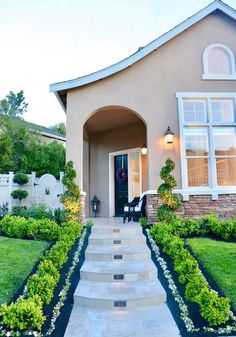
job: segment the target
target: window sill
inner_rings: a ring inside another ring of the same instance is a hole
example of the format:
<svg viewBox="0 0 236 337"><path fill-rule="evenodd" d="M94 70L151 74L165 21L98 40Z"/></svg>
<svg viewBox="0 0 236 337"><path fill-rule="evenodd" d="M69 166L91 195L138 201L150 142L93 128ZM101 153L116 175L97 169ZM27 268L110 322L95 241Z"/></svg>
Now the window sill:
<svg viewBox="0 0 236 337"><path fill-rule="evenodd" d="M236 80L236 74L231 75L227 75L211 74L203 74L202 77L203 80Z"/></svg>

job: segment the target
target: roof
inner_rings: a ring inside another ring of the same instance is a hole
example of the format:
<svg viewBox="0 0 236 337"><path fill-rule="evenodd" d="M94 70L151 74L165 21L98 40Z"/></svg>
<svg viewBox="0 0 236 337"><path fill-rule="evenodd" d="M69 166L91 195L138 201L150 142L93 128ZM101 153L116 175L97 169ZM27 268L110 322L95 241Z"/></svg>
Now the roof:
<svg viewBox="0 0 236 337"><path fill-rule="evenodd" d="M121 61L115 64L103 69L93 73L80 77L74 79L56 83L50 85L50 91L55 93L64 110L65 110L66 106L66 94L67 90L84 86L115 74L129 67L149 54L173 38L180 34L185 30L189 28L210 14L217 10L219 10L233 19L236 20L236 10L219 0L216 0L201 10L178 25L166 33L156 39L144 47L138 49L138 51Z"/></svg>
<svg viewBox="0 0 236 337"><path fill-rule="evenodd" d="M30 130L34 131L38 131L44 136L55 139L63 141L66 141L66 139L65 135L51 129L40 125L25 121L23 121L27 126Z"/></svg>

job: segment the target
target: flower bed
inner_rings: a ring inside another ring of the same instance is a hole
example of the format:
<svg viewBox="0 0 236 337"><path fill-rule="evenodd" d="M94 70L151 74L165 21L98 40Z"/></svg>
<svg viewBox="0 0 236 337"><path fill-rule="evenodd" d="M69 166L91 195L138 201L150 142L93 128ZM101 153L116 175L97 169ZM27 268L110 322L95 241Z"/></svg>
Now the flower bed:
<svg viewBox="0 0 236 337"><path fill-rule="evenodd" d="M82 227L77 221L70 221L59 226L54 221L45 219L43 220L27 219L7 216L0 223L0 231L12 237L56 240L55 244L46 253L42 259L35 273L29 277L28 281L22 294L16 301L8 305L3 304L0 309L0 313L2 320L0 330L0 336L6 336L35 335L40 336L42 326L46 319L44 312L47 307L52 301L55 290L61 278L60 272L68 259L68 255L77 241L77 246L72 259L72 265L68 271L63 285L61 285L59 300L53 312L53 320L50 324L49 332L53 330L55 325L55 321L66 298L70 283L71 275L78 262L80 252L86 232L82 232Z"/></svg>
<svg viewBox="0 0 236 337"><path fill-rule="evenodd" d="M186 328L188 332L199 331L208 331L218 333L231 333L236 331L236 320L230 307L229 299L224 297L219 296L217 292L212 289L203 275L196 260L185 246L183 238L187 236L200 236L213 235L225 239L236 239L236 220L226 221L220 221L216 218L211 216L195 220L187 219L183 220L178 218L173 221L171 225L163 222L153 226L148 234L150 242L160 265L165 267L164 274L171 277L164 259L160 255L160 250L155 241L160 245L164 254L168 256L174 271L178 276L178 280L176 285L170 280L169 289L175 290L173 294L181 309L181 318L185 323ZM205 327L200 328L194 325L188 313L188 308L185 304L182 296L179 300L179 294L177 289L183 284L184 292L184 297L188 304L192 303L197 308L202 319L205 323Z"/></svg>

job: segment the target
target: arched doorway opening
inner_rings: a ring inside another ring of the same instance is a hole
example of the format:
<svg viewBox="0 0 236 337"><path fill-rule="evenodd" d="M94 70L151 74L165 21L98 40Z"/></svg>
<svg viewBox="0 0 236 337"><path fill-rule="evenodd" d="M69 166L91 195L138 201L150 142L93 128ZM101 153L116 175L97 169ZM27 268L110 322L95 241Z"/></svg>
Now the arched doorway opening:
<svg viewBox="0 0 236 337"><path fill-rule="evenodd" d="M86 199L86 216L94 216L90 205L90 201L95 194L100 201L100 209L98 215L102 217L121 216L124 204L148 189L148 182L147 155L142 155L141 150L142 146L147 143L146 126L145 121L134 111L125 107L115 106L111 106L98 109L90 115L84 124L83 131L84 142L83 149L83 187L87 195Z"/></svg>

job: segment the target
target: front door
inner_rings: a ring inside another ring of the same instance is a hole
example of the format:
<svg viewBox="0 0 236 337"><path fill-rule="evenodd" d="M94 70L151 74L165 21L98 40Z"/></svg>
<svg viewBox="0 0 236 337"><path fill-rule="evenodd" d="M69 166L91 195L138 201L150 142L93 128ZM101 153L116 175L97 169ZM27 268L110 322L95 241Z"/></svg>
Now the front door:
<svg viewBox="0 0 236 337"><path fill-rule="evenodd" d="M114 176L115 184L115 216L122 216L123 214L124 204L128 202L128 156L129 155L125 154L123 155L119 155L114 157L114 168L115 178Z"/></svg>

